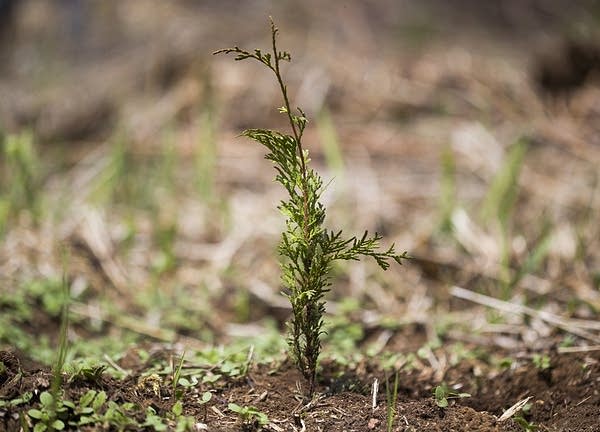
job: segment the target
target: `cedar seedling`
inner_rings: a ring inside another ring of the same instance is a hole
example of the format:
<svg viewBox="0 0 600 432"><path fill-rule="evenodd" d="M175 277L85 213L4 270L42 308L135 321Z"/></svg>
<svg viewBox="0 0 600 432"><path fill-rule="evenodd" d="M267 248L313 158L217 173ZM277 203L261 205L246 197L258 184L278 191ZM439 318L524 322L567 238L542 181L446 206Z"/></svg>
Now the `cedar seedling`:
<svg viewBox="0 0 600 432"><path fill-rule="evenodd" d="M274 73L283 99L283 105L278 111L287 117L291 130L291 135L272 130L252 129L244 131L242 135L250 138L265 146L269 151L265 158L272 162L277 173L275 179L288 192L288 199L280 202L278 208L286 218L286 229L282 234L279 252L282 258L281 264L284 293L291 303L292 316L288 324L289 335L288 340L293 361L308 382L308 393L311 397L315 389L318 357L321 350L321 337L323 330L325 307L324 295L329 291L331 283L330 269L333 262L339 260L357 260L362 256L372 257L383 270L388 269L390 259L400 264L408 257L406 252L400 255L396 254L393 245L385 251L379 251L379 243L382 238L379 234L370 235L367 231L360 237L344 238L341 231L335 231L324 228L326 210L320 199L325 188L322 179L310 166L309 154L303 145L302 138L308 120L301 108L292 111L286 86L280 69L282 61L291 61L290 53L278 50L276 42L278 30L271 19L272 52L264 52L259 49L250 52L237 47L220 50L214 53L235 54L235 60L254 59Z"/></svg>

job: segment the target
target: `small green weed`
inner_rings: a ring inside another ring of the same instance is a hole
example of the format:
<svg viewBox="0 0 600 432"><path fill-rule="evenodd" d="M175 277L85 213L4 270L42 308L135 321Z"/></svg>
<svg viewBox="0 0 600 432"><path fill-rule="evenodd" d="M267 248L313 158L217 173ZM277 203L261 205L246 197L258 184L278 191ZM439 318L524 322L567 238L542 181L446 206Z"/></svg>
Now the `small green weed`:
<svg viewBox="0 0 600 432"><path fill-rule="evenodd" d="M69 284L67 278L67 256L65 252L63 252L63 273L61 283L61 290L60 294L62 298L61 305L60 325L57 355L52 372L53 374L52 388L53 396L57 396L59 390L62 384L62 375L67 357L69 346L68 336L69 322L70 290Z"/></svg>
<svg viewBox="0 0 600 432"><path fill-rule="evenodd" d="M540 371L547 371L551 366L550 356L543 354L534 354L532 358L532 361L535 367Z"/></svg>
<svg viewBox="0 0 600 432"><path fill-rule="evenodd" d="M359 342L364 339L364 329L362 324L353 321L349 316L339 315L331 318L326 328L327 332L325 340L328 342L329 347L329 351L335 354L337 353L341 356L345 356L355 352Z"/></svg>
<svg viewBox="0 0 600 432"><path fill-rule="evenodd" d="M203 378L203 382L213 382L217 380L222 376L227 376L231 378L240 378L246 375L248 367L248 353L250 348L243 350L237 350L230 352L215 348L211 348L197 354L197 361L210 369Z"/></svg>
<svg viewBox="0 0 600 432"><path fill-rule="evenodd" d="M508 357L504 357L504 358L499 359L497 364L500 369L511 369L513 366L515 362L516 361L512 358Z"/></svg>
<svg viewBox="0 0 600 432"><path fill-rule="evenodd" d="M267 415L261 412L257 409L253 407L243 406L243 407L234 403L229 403L227 408L231 411L236 413L240 418L243 424L247 426L257 425L262 426L269 424L269 420Z"/></svg>
<svg viewBox="0 0 600 432"><path fill-rule="evenodd" d="M128 402L119 405L113 401L109 401L107 409L102 418L102 422L120 431L123 430L129 426L137 426L137 422L133 418L135 407L134 403Z"/></svg>
<svg viewBox="0 0 600 432"><path fill-rule="evenodd" d="M515 416L514 421L526 432L535 432L539 429L538 428L534 423L530 422L523 417L521 416Z"/></svg>
<svg viewBox="0 0 600 432"><path fill-rule="evenodd" d="M175 367L173 371L172 382L172 392L178 400L182 395L182 392L177 390L177 386L178 386L181 378L181 374L184 362L185 356L185 350L181 356L176 368Z"/></svg>
<svg viewBox="0 0 600 432"><path fill-rule="evenodd" d="M63 405L71 410L70 418L72 418L68 423L69 425L79 427L86 425L100 423L103 417L99 414L101 409L107 400L107 394L103 391L89 390L80 398L78 403L74 403L70 401L63 401Z"/></svg>
<svg viewBox="0 0 600 432"><path fill-rule="evenodd" d="M66 256L63 255L63 267L64 267L60 294L63 298L60 302L61 306L61 320L59 336L59 344L55 360L52 371L52 379L50 392L45 391L40 394L40 409L33 408L28 411L29 418L34 419L34 432L42 432L48 430L61 430L65 428L65 420L68 414L68 406L65 406L60 398L61 394L62 376L68 351L68 342L67 335L69 323L69 287L66 276Z"/></svg>
<svg viewBox="0 0 600 432"><path fill-rule="evenodd" d="M173 406L167 416L175 425L175 431L178 432L193 431L195 422L194 418L191 416L183 416L183 405L182 401L177 401Z"/></svg>
<svg viewBox="0 0 600 432"><path fill-rule="evenodd" d="M22 210L28 210L35 223L39 221L41 214L40 191L40 169L34 143L32 132L23 132L17 135L7 135L3 141L3 153L6 159L5 163L7 175L0 177L0 181L5 181L8 188L6 189L0 185L0 193L5 190L7 198L0 198L0 234L4 231L9 216L15 215Z"/></svg>
<svg viewBox="0 0 600 432"><path fill-rule="evenodd" d="M58 278L49 278L47 279L35 279L25 284L24 283L23 291L26 295L36 301L40 302L43 309L52 317L60 317L65 301L69 301L67 296L63 295L63 281Z"/></svg>
<svg viewBox="0 0 600 432"><path fill-rule="evenodd" d="M508 229L509 222L517 199L519 190L518 183L519 174L526 154L528 149L528 143L526 139L522 138L513 145L509 150L507 157L499 171L493 179L487 194L481 208L481 216L483 220L488 222L495 219L504 229Z"/></svg>
<svg viewBox="0 0 600 432"><path fill-rule="evenodd" d="M538 430L538 426L531 422L526 419L526 416L528 416L531 410L532 404L527 402L520 411L520 414L515 416L514 421L522 428L524 432L535 432Z"/></svg>
<svg viewBox="0 0 600 432"><path fill-rule="evenodd" d="M154 224L155 228L154 235L154 240L158 248L158 253L151 263L153 272L156 280L156 284L158 284L158 278L163 274L173 269L176 263L174 251L174 245L177 233L177 227L175 221L172 220L174 216L163 216L161 221L158 217Z"/></svg>
<svg viewBox="0 0 600 432"><path fill-rule="evenodd" d="M342 231L329 231L323 227L327 210L320 200L325 188L320 176L310 166L309 155L302 142L303 134L308 121L303 110L292 111L286 86L280 68L282 61L292 61L289 52L278 50L276 42L278 30L271 19L272 53L263 53L259 48L251 52L236 47L220 50L214 53L235 54L235 60L255 59L274 74L282 96L283 104L279 111L287 117L292 134L286 135L273 130L257 129L246 130L242 134L265 146L269 151L265 158L272 162L277 173L275 180L282 185L290 197L277 206L286 218L286 230L282 235L279 252L283 259L282 268L285 293L292 306L292 317L288 324L289 334L289 343L292 359L309 384L308 393L311 397L315 389L318 357L321 351L321 336L323 332L325 305L324 297L331 284L331 267L334 262L357 260L362 256L371 256L383 270L388 269L390 259L400 264L408 258L407 254L397 255L393 246L383 252L379 251L379 243L382 238L378 233L370 237L366 231L362 237L342 238Z"/></svg>
<svg viewBox="0 0 600 432"><path fill-rule="evenodd" d="M154 429L154 431L160 432L161 431L165 431L168 429L168 425L164 421L162 417L158 415L155 409L149 406L146 411L146 416L145 421L140 425L143 427L150 427Z"/></svg>
<svg viewBox="0 0 600 432"><path fill-rule="evenodd" d="M559 347L563 348L570 347L574 346L576 341L575 337L572 335L569 334L565 335L559 344Z"/></svg>
<svg viewBox="0 0 600 432"><path fill-rule="evenodd" d="M441 408L445 408L448 407L450 399L454 399L467 398L472 396L468 393L461 393L455 392L450 390L447 385L443 384L436 387L434 391L434 396L436 404Z"/></svg>
<svg viewBox="0 0 600 432"><path fill-rule="evenodd" d="M542 224L541 230L534 242L524 262L515 273L509 283L509 288L511 291L525 275L533 273L538 269L550 252L550 247L552 240L552 225L548 220L544 220Z"/></svg>
<svg viewBox="0 0 600 432"><path fill-rule="evenodd" d="M64 368L69 377L68 382L78 381L97 384L100 380L103 374L108 368L108 366L99 362L92 358L78 358L68 363Z"/></svg>
<svg viewBox="0 0 600 432"><path fill-rule="evenodd" d="M0 410L8 408L14 408L27 403L31 400L33 396L33 392L25 392L18 397L10 400L0 400ZM20 379L22 375L20 373L17 377L17 379Z"/></svg>
<svg viewBox="0 0 600 432"><path fill-rule="evenodd" d="M528 141L523 137L511 147L502 167L493 179L481 208L481 217L484 222L495 222L499 228L502 242L502 252L501 261L502 267L503 295L504 299L510 297L512 289L510 271L510 245L512 216L519 192L518 178L528 149Z"/></svg>
<svg viewBox="0 0 600 432"><path fill-rule="evenodd" d="M34 427L33 432L56 431L63 430L65 427L65 422L63 421L68 412L68 407L64 406L61 400L56 398L49 392L45 391L40 394L40 407L28 410L28 415L33 421Z"/></svg>
<svg viewBox="0 0 600 432"><path fill-rule="evenodd" d="M212 399L212 393L208 391L207 391L202 394L202 395L199 402L203 408L203 412L204 422L208 421L207 420L207 416L208 412L207 405Z"/></svg>
<svg viewBox="0 0 600 432"><path fill-rule="evenodd" d="M439 203L438 203L440 215L440 232L447 233L452 230L452 215L456 207L457 198L456 197L456 166L454 156L450 148L444 150L441 157L441 181Z"/></svg>

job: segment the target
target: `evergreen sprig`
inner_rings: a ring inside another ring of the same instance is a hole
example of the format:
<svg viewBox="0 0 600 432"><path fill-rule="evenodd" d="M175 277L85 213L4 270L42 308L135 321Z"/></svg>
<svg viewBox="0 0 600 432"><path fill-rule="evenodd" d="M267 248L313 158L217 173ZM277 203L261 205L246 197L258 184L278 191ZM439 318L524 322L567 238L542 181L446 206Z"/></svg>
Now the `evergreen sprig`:
<svg viewBox="0 0 600 432"><path fill-rule="evenodd" d="M362 256L372 257L382 269L387 270L390 259L400 264L408 257L406 252L400 255L396 253L393 245L384 251L379 251L379 243L382 238L379 234L370 235L366 231L361 238L354 237L344 240L341 231L327 230L324 226L326 210L320 199L325 187L321 178L309 165L310 161L308 151L303 149L302 138L307 122L306 114L298 107L296 115L291 112L287 89L280 70L280 61L291 61L291 55L285 51L279 51L276 44L277 28L271 18L272 53L263 53L259 48L251 52L235 47L216 51L215 53L235 54L235 60L255 59L274 72L281 91L284 105L278 110L287 116L291 127L292 135L286 135L274 130L250 129L241 134L265 146L269 150L265 158L271 161L277 173L275 179L288 192L288 199L280 202L278 208L286 218L286 229L283 233L278 251L283 258L281 263L284 294L289 300L292 307L292 316L288 324L288 341L293 361L309 383L309 396L315 391L318 358L321 351L321 336L324 332L325 294L330 290L331 282L330 272L332 263L337 260L357 260Z"/></svg>

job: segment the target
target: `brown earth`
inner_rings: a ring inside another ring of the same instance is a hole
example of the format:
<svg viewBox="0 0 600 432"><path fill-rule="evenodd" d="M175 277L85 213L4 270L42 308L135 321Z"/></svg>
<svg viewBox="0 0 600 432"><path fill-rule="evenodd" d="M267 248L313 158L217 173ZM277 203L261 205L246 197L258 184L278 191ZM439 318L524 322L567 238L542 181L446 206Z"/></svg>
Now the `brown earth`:
<svg viewBox="0 0 600 432"><path fill-rule="evenodd" d="M600 352L555 354L550 357L550 368L541 372L529 361L523 361L502 372L483 371L474 361L465 360L447 371L446 382L450 388L471 393L471 397L451 401L447 408L440 408L432 395L435 384L430 374L417 370L400 372L394 431L517 431L524 430L512 419L498 421L504 411L520 400L530 396L531 407L525 418L541 431L590 432L599 430L600 402ZM246 376L212 389L213 397L205 407L199 403L200 386L185 393L183 399L186 415L192 415L210 431L260 430L256 424L242 424L240 419L227 408L229 402L255 407L269 417L270 424L261 429L267 431L386 431L386 408L385 377L379 369L370 370L370 364L360 364L351 371L327 362L324 366L316 396L309 402L300 397L299 387L303 378L285 361L277 364L253 366ZM77 400L87 389L104 390L110 400L120 403L133 402L144 408L152 405L159 413L168 412L173 403L170 384L165 377L157 394L141 379L145 365L139 364L138 372L121 381L103 375L97 382L79 380L65 384L65 399ZM36 393L49 389L51 378L50 370L33 367L26 368L12 352L2 351L0 357L7 369L0 375L0 397L8 400L29 391ZM0 431L18 430L18 416L9 410L0 421ZM372 405L372 386L376 377L381 384L374 409ZM25 410L38 401L35 396L29 404L18 409Z"/></svg>

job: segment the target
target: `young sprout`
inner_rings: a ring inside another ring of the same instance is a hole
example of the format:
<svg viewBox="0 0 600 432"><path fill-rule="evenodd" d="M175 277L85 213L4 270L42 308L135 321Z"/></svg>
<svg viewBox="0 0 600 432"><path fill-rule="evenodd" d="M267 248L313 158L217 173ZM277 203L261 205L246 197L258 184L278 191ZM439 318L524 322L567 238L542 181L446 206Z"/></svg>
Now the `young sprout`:
<svg viewBox="0 0 600 432"><path fill-rule="evenodd" d="M321 177L311 168L308 151L304 147L302 139L308 120L301 108L292 110L288 93L281 71L281 61L291 61L290 53L278 49L276 42L278 30L271 18L271 52L264 52L259 49L250 52L236 46L214 52L235 55L235 60L253 59L261 63L274 74L282 95L283 105L278 111L287 117L291 131L291 135L272 130L260 129L250 129L241 133L268 148L266 159L271 161L276 171L275 180L282 185L288 194L288 199L280 202L278 208L286 219L286 227L279 246L284 293L292 305L292 317L288 323L289 334L288 341L292 358L296 365L308 382L308 394L312 397L316 384L317 361L321 350L325 308L324 297L331 287L330 269L333 262L339 260L357 260L362 256L370 256L384 270L388 268L390 259L400 264L408 257L406 252L400 255L395 252L394 245L383 251L379 251L379 243L382 238L379 234L370 235L367 231L360 237L343 238L342 231L327 230L324 226L326 209L320 200L325 188Z"/></svg>

